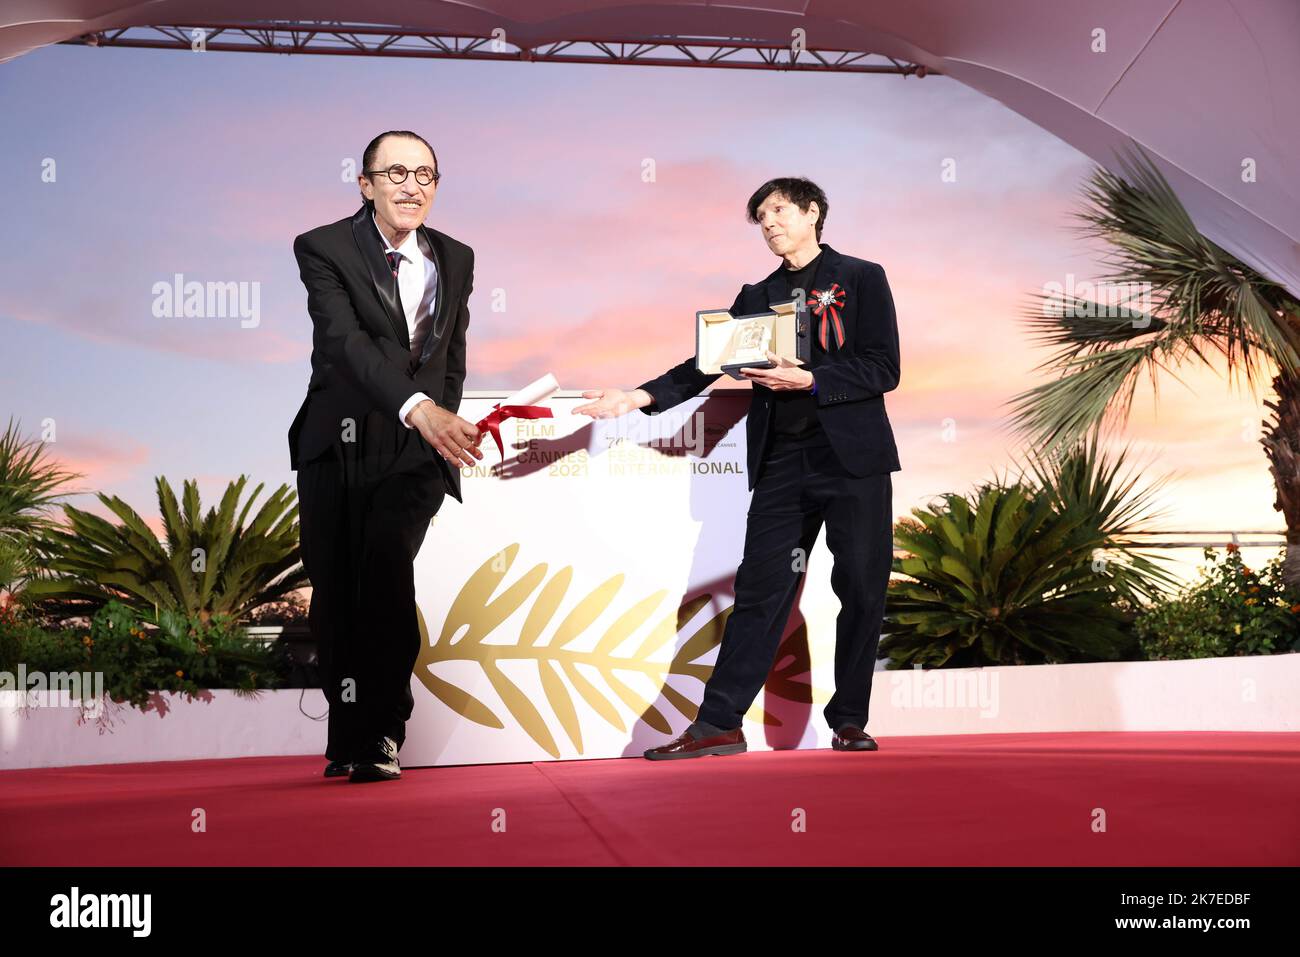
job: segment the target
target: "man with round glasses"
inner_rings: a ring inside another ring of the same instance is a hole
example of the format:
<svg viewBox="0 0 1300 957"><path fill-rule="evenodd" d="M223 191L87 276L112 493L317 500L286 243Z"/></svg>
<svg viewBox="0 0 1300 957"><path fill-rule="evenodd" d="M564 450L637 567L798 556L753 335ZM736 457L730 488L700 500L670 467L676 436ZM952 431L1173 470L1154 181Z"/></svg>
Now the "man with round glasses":
<svg viewBox="0 0 1300 957"><path fill-rule="evenodd" d="M316 642L329 713L326 777L348 776L352 782L399 779L398 754L414 704L409 684L420 646L412 563L447 492L460 501L460 468L481 459L479 428L458 416L466 368L466 333L475 255L470 247L425 224L440 180L436 154L424 138L410 131L390 131L377 136L365 149L358 182L364 203L354 215L296 236L294 248L313 326L312 374L305 399L289 431L291 467L297 471L301 555L313 587L308 623Z"/></svg>

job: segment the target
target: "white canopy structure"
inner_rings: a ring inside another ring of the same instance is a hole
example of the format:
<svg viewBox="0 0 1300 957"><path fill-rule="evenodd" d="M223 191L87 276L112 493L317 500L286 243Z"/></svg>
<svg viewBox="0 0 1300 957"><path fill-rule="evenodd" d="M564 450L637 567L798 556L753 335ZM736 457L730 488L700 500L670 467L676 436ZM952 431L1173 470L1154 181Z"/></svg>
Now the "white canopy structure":
<svg viewBox="0 0 1300 957"><path fill-rule="evenodd" d="M0 62L55 42L188 48L195 29L203 29L210 49L289 52L643 63L703 67L943 73L998 100L1109 168L1117 168L1116 154L1137 144L1156 160L1206 236L1300 296L1300 0L909 0L893 3L852 0L750 0L736 4L664 0L624 3L595 0L309 0L17 0L0 12ZM868 54L893 64L871 67ZM798 28L803 49L790 49Z"/></svg>

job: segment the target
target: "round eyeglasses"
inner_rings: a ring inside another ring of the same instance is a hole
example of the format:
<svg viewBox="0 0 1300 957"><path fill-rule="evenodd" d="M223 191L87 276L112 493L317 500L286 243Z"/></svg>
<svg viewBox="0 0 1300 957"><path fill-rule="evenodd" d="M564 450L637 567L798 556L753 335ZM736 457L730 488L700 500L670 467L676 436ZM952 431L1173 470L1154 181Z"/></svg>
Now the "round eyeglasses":
<svg viewBox="0 0 1300 957"><path fill-rule="evenodd" d="M398 163L385 170L362 170L363 174L372 177L382 174L386 174L390 181L397 186L405 182L411 171ZM427 166L421 166L414 171L416 181L421 185L427 185L437 182L440 178L440 173Z"/></svg>

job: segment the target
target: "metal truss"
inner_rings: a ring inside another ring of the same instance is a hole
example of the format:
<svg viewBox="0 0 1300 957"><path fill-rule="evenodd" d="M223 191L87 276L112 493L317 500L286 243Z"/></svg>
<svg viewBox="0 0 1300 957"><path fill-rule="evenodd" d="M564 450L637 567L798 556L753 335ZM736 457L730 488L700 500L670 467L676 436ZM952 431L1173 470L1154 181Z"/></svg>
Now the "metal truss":
<svg viewBox="0 0 1300 957"><path fill-rule="evenodd" d="M87 34L61 42L89 46L260 53L430 58L573 63L609 63L629 65L858 73L880 73L922 77L940 72L924 66L863 51L801 48L744 38L697 38L674 36L634 38L587 38L548 42L529 47L512 44L501 30L496 36L472 36L422 32L396 27L344 24L336 22L270 21L232 24L188 24L128 27Z"/></svg>

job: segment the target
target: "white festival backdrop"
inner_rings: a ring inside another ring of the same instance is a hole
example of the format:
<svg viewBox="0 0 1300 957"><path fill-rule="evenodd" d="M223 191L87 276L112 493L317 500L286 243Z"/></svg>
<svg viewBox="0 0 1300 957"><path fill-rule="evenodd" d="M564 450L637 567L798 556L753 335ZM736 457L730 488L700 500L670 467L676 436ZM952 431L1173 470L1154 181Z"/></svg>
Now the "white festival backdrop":
<svg viewBox="0 0 1300 957"><path fill-rule="evenodd" d="M692 721L734 598L733 580L740 562L749 500L744 416L750 400L748 389L719 389L653 417L639 412L599 421L571 411L588 401L578 392L558 392L546 401L552 418L506 420L501 426L504 462L490 437L483 438L483 462L462 471L463 505L448 498L430 529L415 563L416 595L421 615L422 649L412 680L415 706L401 755L404 767L628 756L667 741ZM834 630L839 605L830 588L830 557L822 534L808 560L804 586L766 686L746 716L745 733L751 749L830 746L822 711L833 687ZM462 401L461 416L479 422L506 396L472 391ZM877 707L888 692L878 675L872 693Z"/></svg>

